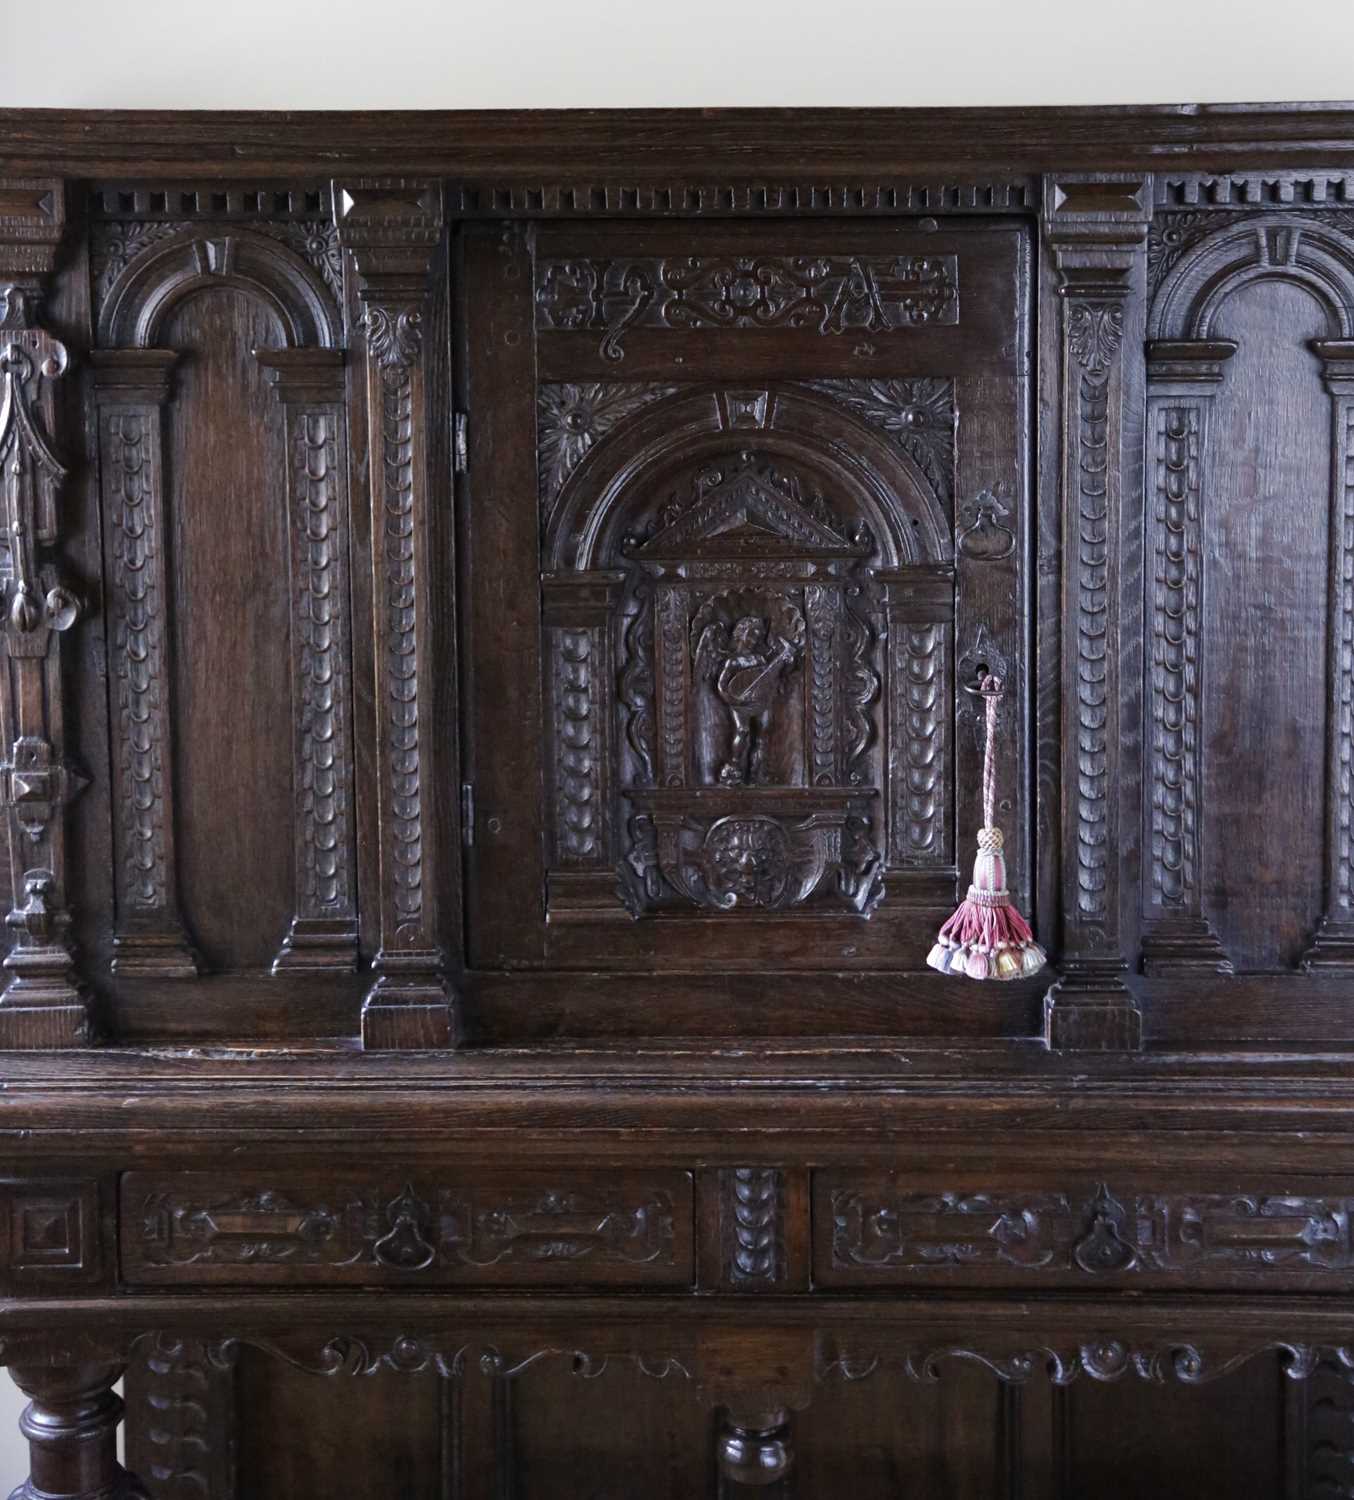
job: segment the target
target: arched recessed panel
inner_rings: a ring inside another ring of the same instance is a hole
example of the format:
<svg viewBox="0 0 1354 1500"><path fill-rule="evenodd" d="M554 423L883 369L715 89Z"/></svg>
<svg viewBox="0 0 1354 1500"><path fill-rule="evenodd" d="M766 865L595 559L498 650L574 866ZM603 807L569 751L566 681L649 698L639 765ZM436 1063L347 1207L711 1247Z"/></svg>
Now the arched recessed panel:
<svg viewBox="0 0 1354 1500"><path fill-rule="evenodd" d="M1214 403L1201 464L1208 481L1208 520L1202 543L1202 760L1203 906L1237 969L1277 969L1297 963L1322 910L1328 636L1328 581L1331 495L1330 401L1308 341L1326 333L1326 310L1303 285L1265 280L1245 284L1222 305L1214 326L1219 336L1237 343Z"/></svg>
<svg viewBox="0 0 1354 1500"><path fill-rule="evenodd" d="M336 347L341 329L330 297L316 273L287 248L266 237L239 232L212 234L187 231L136 257L111 285L99 315L99 340L103 347L148 347L166 342L165 326L177 304L207 286L227 284L248 292L254 300L270 308L277 325L276 341L292 346Z"/></svg>
<svg viewBox="0 0 1354 1500"><path fill-rule="evenodd" d="M211 969L267 968L291 917L293 878L286 831L291 827L292 700L289 664L288 556L287 455L283 412L251 350L280 343L284 332L274 312L237 288L203 291L177 303L160 336L180 353L173 400L164 414L166 550L169 569L170 695L175 714L174 783L180 894L189 929Z"/></svg>

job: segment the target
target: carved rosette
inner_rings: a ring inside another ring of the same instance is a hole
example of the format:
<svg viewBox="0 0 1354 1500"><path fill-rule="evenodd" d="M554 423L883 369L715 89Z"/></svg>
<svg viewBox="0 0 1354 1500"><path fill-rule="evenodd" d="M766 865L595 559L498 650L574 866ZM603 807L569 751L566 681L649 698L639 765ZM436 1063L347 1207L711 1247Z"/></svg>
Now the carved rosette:
<svg viewBox="0 0 1354 1500"><path fill-rule="evenodd" d="M1202 461L1211 401L1235 346L1225 341L1160 341L1149 346L1148 377L1152 502L1148 520L1148 763L1146 903L1151 925L1143 941L1143 969L1151 976L1180 970L1229 974L1232 966L1202 911L1203 863L1200 794L1203 687L1199 644L1205 583L1201 553L1204 506Z"/></svg>
<svg viewBox="0 0 1354 1500"><path fill-rule="evenodd" d="M447 1046L459 1040L459 1017L442 972L445 960L438 937L430 804L432 753L427 727L431 694L430 503L426 350L422 333L434 259L442 237L441 186L401 179L362 179L335 185L334 207L340 242L355 258L365 337L374 574L381 944L374 964L377 980L363 1007L363 1045L375 1048Z"/></svg>
<svg viewBox="0 0 1354 1500"><path fill-rule="evenodd" d="M1120 536L1124 494L1133 492L1142 463L1126 430L1125 415L1140 397L1133 362L1124 362L1123 348L1135 345L1145 330L1144 248L1151 216L1152 182L1142 174L1094 173L1045 178L1044 228L1062 300L1061 430L1064 598L1070 602L1064 622L1062 772L1065 819L1062 976L1045 999L1045 1038L1054 1049L1136 1048L1141 1038L1141 1017L1123 982L1119 881L1120 809L1120 676L1117 643L1121 603Z"/></svg>
<svg viewBox="0 0 1354 1500"><path fill-rule="evenodd" d="M350 639L348 615L348 508L342 351L322 349L255 350L285 408L289 464L291 644L294 717L293 780L296 794L295 861L296 910L272 970L352 970L356 965L358 942L350 694Z"/></svg>

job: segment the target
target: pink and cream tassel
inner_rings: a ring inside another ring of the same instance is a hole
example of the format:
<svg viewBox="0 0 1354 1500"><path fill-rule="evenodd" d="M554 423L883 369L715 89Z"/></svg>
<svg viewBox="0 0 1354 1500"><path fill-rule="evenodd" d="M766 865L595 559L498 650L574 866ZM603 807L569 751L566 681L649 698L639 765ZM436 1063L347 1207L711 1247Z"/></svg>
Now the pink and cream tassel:
<svg viewBox="0 0 1354 1500"><path fill-rule="evenodd" d="M937 971L982 980L1008 980L1035 974L1045 966L1046 954L1034 940L1031 928L1012 903L1006 885L1002 830L995 825L995 739L998 705L1003 689L1000 679L985 674L978 687L985 703L985 745L983 775L983 826L980 830L973 878L965 900L942 927L926 962Z"/></svg>

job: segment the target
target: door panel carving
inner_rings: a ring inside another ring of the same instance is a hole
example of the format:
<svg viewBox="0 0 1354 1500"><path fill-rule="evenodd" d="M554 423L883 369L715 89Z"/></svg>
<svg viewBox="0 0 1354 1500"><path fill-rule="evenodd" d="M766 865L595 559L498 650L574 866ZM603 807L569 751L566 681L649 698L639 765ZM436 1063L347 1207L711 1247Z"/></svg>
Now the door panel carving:
<svg viewBox="0 0 1354 1500"><path fill-rule="evenodd" d="M954 736L956 615L1008 634L1020 573L1018 353L1020 237L1007 234L864 233L851 246L817 235L790 253L780 232L669 227L640 254L632 228L503 235L491 257L488 231L466 238L467 298L485 336L469 331L471 389L502 379L503 360L474 352L504 341L526 378L525 341L533 340L539 554L533 574L498 520L521 505L516 453L527 415L511 399L498 402L470 455L467 554L491 551L501 571L469 582L481 605L472 653L487 664L514 641L514 673L534 655L539 662L543 841L508 826L527 771L525 751L474 766L477 826L471 878L471 948L545 965L637 966L667 953L683 964L741 966L772 952L789 965L919 964L956 886L956 776L975 774L976 747ZM961 464L975 495L999 489L1008 545L956 557L953 527ZM507 707L481 681L472 732L486 739ZM521 894L499 921L493 888L506 874ZM524 610L526 590L540 591L538 634ZM538 903L539 927L523 924L523 906Z"/></svg>

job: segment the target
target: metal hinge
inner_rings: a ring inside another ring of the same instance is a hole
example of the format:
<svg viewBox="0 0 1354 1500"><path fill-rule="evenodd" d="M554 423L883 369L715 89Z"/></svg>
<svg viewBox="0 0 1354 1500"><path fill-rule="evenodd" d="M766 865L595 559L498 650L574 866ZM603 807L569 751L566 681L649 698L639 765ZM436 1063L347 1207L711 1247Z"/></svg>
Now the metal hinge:
<svg viewBox="0 0 1354 1500"><path fill-rule="evenodd" d="M473 784L465 781L461 786L461 816L463 845L468 848L474 846L475 830L475 801Z"/></svg>
<svg viewBox="0 0 1354 1500"><path fill-rule="evenodd" d="M465 474L468 468L467 415L463 412L455 412L453 418L453 469L456 474Z"/></svg>

